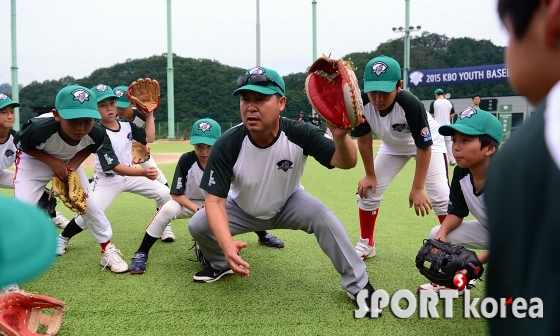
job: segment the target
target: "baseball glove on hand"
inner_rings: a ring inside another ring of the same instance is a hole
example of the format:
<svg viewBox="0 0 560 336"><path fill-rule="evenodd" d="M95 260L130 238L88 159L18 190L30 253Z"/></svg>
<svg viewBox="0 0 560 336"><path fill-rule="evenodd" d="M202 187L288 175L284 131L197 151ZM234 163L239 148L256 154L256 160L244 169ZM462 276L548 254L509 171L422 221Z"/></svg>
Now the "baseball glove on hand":
<svg viewBox="0 0 560 336"><path fill-rule="evenodd" d="M147 145L142 145L141 143L137 142L133 142L132 147L132 162L135 164L140 164L145 162L150 159L150 153L149 149Z"/></svg>
<svg viewBox="0 0 560 336"><path fill-rule="evenodd" d="M160 86L158 82L149 78L143 79L141 78L129 85L127 92L127 98L141 111L145 114L153 113L159 107L160 103Z"/></svg>
<svg viewBox="0 0 560 336"><path fill-rule="evenodd" d="M52 192L57 197L71 210L81 215L85 214L87 209L86 200L87 195L81 184L80 178L77 172L71 171L68 176L68 181L67 183L61 180L55 175L52 181Z"/></svg>
<svg viewBox="0 0 560 336"><path fill-rule="evenodd" d="M434 239L426 239L416 257L416 266L423 275L432 282L450 288L457 288L453 280L457 272L464 269L467 270L467 281L480 278L483 275L484 269L475 252L462 246L455 246L449 243Z"/></svg>
<svg viewBox="0 0 560 336"><path fill-rule="evenodd" d="M362 120L363 109L364 109L359 86L354 70L356 69L351 61L334 60L324 55L319 58L309 67L305 84L305 91L308 99L314 110L318 112L325 120L337 127L342 128L353 128L360 124Z"/></svg>
<svg viewBox="0 0 560 336"><path fill-rule="evenodd" d="M62 301L52 297L29 293L21 290L0 293L0 335L15 336L54 335L59 331L66 308L66 303ZM47 329L45 334L39 334L37 331L40 325L46 327ZM44 313L45 308L52 311L50 315Z"/></svg>

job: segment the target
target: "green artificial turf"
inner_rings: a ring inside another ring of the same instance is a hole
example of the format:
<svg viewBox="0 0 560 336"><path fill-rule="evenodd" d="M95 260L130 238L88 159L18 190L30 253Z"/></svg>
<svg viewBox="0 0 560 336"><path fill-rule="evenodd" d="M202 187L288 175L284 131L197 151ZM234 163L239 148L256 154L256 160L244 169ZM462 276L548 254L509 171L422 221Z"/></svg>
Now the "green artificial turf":
<svg viewBox="0 0 560 336"><path fill-rule="evenodd" d="M232 276L211 284L194 283L191 276L202 268L193 261L192 242L187 229L188 218L173 221L172 226L178 240L173 243L156 242L150 253L145 275L114 274L100 265L100 249L86 230L70 240L66 255L57 258L48 271L36 278L19 286L26 290L60 298L69 304L59 335L325 335L479 335L488 333L485 319L463 319L463 299L454 300L454 318L418 319L418 312L408 319L395 318L387 309L380 319L353 319L354 305L340 285L340 278L311 235L297 231L274 231L285 243L285 249L274 249L258 245L256 234L250 233L236 237L249 243L240 254L251 266L251 275L247 280ZM416 290L417 286L428 281L415 269L414 259L423 240L438 222L433 212L427 217L417 217L412 209L408 209L408 196L414 172L414 163L412 159L385 193L376 227L377 257L366 260L368 274L374 287L392 294L400 289ZM352 170L327 170L309 157L302 183L306 189L333 210L345 225L352 242L357 242L359 235L358 213L355 194L358 181L363 175L362 163ZM121 251L128 263L140 243L146 226L155 212L155 202L134 194L121 194L106 212L115 232L112 241ZM187 145L162 142L150 146L153 152L180 152L193 148ZM160 166L170 182L175 168L174 163ZM476 289L471 291L471 296L484 298L484 283L479 281ZM60 203L57 209L70 219L73 214ZM443 300L437 305L441 317L444 305Z"/></svg>

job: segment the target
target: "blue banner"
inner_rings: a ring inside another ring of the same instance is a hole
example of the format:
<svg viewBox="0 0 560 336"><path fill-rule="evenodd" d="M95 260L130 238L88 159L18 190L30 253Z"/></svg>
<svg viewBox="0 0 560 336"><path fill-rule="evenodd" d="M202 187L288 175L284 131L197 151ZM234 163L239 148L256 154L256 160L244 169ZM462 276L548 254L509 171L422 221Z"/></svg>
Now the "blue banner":
<svg viewBox="0 0 560 336"><path fill-rule="evenodd" d="M412 70L409 74L409 86L414 87L451 85L456 84L465 84L486 82L505 81L509 78L509 73L505 64L496 64L494 65L490 65L470 67L441 69L421 70Z"/></svg>

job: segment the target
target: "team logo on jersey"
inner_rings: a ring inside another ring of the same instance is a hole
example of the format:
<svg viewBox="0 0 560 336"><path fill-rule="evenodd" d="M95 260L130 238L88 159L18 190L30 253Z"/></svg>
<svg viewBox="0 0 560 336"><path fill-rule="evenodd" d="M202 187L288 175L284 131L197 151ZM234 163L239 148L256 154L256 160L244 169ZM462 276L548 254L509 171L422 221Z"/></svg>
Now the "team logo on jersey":
<svg viewBox="0 0 560 336"><path fill-rule="evenodd" d="M176 189L182 189L183 185L182 181L182 177L178 177L176 185Z"/></svg>
<svg viewBox="0 0 560 336"><path fill-rule="evenodd" d="M71 93L73 96L73 100L76 100L80 102L80 104L82 104L86 101L89 101L89 98L90 94L85 90L80 88L71 92Z"/></svg>
<svg viewBox="0 0 560 336"><path fill-rule="evenodd" d="M459 117L461 119L467 118L471 118L472 115L477 114L477 111L473 108L471 107L461 113Z"/></svg>
<svg viewBox="0 0 560 336"><path fill-rule="evenodd" d="M415 71L410 74L409 75L410 82L414 84L416 86L423 81L422 80L422 79L424 75L422 72L418 71Z"/></svg>
<svg viewBox="0 0 560 336"><path fill-rule="evenodd" d="M0 99L3 100L7 100L8 98L8 96L4 94L0 94Z"/></svg>
<svg viewBox="0 0 560 336"><path fill-rule="evenodd" d="M102 84L100 84L95 87L98 92L103 92L107 91L107 86Z"/></svg>
<svg viewBox="0 0 560 336"><path fill-rule="evenodd" d="M410 130L407 124L394 124L391 126L394 131L401 132L404 130Z"/></svg>
<svg viewBox="0 0 560 336"><path fill-rule="evenodd" d="M121 97L124 95L124 91L119 89L120 90L115 90L114 92L116 96L120 98Z"/></svg>
<svg viewBox="0 0 560 336"><path fill-rule="evenodd" d="M208 184L209 188L212 185L216 184L213 176L214 172L213 170L210 170L210 174Z"/></svg>
<svg viewBox="0 0 560 336"><path fill-rule="evenodd" d="M372 68L372 73L376 74L378 77L383 74L385 74L388 67L386 63L382 62L377 62L373 64L371 68Z"/></svg>
<svg viewBox="0 0 560 336"><path fill-rule="evenodd" d="M431 140L431 134L430 130L426 127L425 127L421 129L420 134L424 139L424 141L428 141Z"/></svg>
<svg viewBox="0 0 560 336"><path fill-rule="evenodd" d="M107 155L109 154L104 154L104 157L108 165L111 165L113 161L114 160Z"/></svg>
<svg viewBox="0 0 560 336"><path fill-rule="evenodd" d="M14 155L15 153L10 149L9 149L5 151L5 156L9 158L10 157Z"/></svg>
<svg viewBox="0 0 560 336"><path fill-rule="evenodd" d="M212 126L209 122L205 121L202 122L198 124L198 129L203 132L210 131L210 130Z"/></svg>
<svg viewBox="0 0 560 336"><path fill-rule="evenodd" d="M261 67L257 67L250 69L249 72L250 75L259 75L265 73L265 70Z"/></svg>
<svg viewBox="0 0 560 336"><path fill-rule="evenodd" d="M282 170L285 172L286 172L291 169L293 169L293 162L287 159L284 159L276 163L278 167L278 170Z"/></svg>
<svg viewBox="0 0 560 336"><path fill-rule="evenodd" d="M132 141L133 137L132 138L132 134L130 131L127 135L127 139L130 141Z"/></svg>

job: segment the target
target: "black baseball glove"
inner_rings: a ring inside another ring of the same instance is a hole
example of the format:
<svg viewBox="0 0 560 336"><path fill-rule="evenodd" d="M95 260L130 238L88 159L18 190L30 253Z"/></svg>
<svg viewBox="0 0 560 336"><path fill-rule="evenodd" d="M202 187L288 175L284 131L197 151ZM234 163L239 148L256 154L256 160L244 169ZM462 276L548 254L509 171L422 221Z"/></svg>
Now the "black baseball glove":
<svg viewBox="0 0 560 336"><path fill-rule="evenodd" d="M426 239L416 257L416 266L419 270L421 274L428 278L431 282L451 288L457 288L454 283L453 279L457 272L464 269L467 271L467 281L474 279L478 279L483 275L484 269L475 252L462 246L455 246L449 243L434 239Z"/></svg>
<svg viewBox="0 0 560 336"><path fill-rule="evenodd" d="M45 189L40 199L39 200L37 205L41 208L46 211L48 215L52 218L56 217L56 208L57 202L56 198L49 189Z"/></svg>

